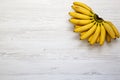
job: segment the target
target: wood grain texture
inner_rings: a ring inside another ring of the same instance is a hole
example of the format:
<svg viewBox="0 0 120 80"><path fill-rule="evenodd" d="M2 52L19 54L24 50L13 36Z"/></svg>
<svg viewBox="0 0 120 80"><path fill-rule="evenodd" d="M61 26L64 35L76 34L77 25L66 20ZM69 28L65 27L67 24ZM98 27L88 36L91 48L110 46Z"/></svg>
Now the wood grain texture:
<svg viewBox="0 0 120 80"><path fill-rule="evenodd" d="M109 44L105 43L105 45L101 47L96 45L95 46L91 46L85 41L80 41L79 39L79 35L75 33L73 33L73 25L68 22L68 20L70 17L68 14L69 11L72 11L71 7L72 3L74 0L43 0L0 0L0 80L119 80L120 78L120 49L119 44L120 46L120 39L116 40ZM98 14L105 19L108 20L112 21L117 27L120 31L120 9L119 0L84 0L80 0L83 2L89 5Z"/></svg>

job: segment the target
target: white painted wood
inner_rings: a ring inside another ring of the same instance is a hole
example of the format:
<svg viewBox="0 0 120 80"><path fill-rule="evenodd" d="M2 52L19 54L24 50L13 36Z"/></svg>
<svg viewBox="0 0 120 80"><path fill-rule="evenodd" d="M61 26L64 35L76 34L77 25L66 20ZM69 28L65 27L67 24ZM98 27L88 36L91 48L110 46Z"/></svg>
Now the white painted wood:
<svg viewBox="0 0 120 80"><path fill-rule="evenodd" d="M68 19L71 17L68 14L69 11L72 11L71 7L72 3L74 0L43 0L1 0L0 3L0 80L119 80L120 78L120 52L119 54L120 49L119 44L120 46L120 39L116 40L109 44L105 43L105 45L101 47L101 46L94 45L96 46L91 46L85 41L80 41L79 39L79 35L75 33L73 33L73 25L69 23ZM120 31L120 9L119 0L80 0L83 2L87 4L91 7L92 7L94 11L102 17L107 20L111 20L117 27Z"/></svg>

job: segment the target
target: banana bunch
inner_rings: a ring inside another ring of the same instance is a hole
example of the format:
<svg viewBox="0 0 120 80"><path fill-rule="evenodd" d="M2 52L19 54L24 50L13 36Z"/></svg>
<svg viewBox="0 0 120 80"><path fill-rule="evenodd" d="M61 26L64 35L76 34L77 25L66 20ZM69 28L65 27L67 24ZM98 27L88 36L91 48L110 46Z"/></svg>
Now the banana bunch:
<svg viewBox="0 0 120 80"><path fill-rule="evenodd" d="M100 43L98 44L103 45L105 41L105 39L108 43L111 42L112 39L115 39L120 37L120 33L119 32L113 23L109 21L106 21L101 18L96 14L93 11L90 7L85 4L81 2L73 2L72 8L76 11L74 12L69 12L69 14L72 18L69 21L74 24L74 32L80 33L80 40L82 40L87 39L90 44L92 45L96 43Z"/></svg>

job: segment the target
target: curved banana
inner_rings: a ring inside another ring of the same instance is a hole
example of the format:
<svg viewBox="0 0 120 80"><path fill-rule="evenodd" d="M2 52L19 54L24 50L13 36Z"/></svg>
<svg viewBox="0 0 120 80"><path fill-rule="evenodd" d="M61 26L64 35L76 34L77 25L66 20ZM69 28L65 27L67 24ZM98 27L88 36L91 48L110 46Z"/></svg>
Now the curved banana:
<svg viewBox="0 0 120 80"><path fill-rule="evenodd" d="M82 27L80 25L76 25L75 24L74 29L77 28Z"/></svg>
<svg viewBox="0 0 120 80"><path fill-rule="evenodd" d="M109 24L104 21L103 24L105 29L112 38L115 38L115 34L112 28Z"/></svg>
<svg viewBox="0 0 120 80"><path fill-rule="evenodd" d="M106 39L109 44L111 42L111 38L109 34L107 32L106 37Z"/></svg>
<svg viewBox="0 0 120 80"><path fill-rule="evenodd" d="M101 23L101 27L100 40L100 45L103 45L105 40L106 34L106 32L104 27Z"/></svg>
<svg viewBox="0 0 120 80"><path fill-rule="evenodd" d="M91 41L90 40L90 44L92 44L92 45L96 42L101 30L100 29L100 23L99 25L98 23L97 28L94 34L93 33L93 37Z"/></svg>
<svg viewBox="0 0 120 80"><path fill-rule="evenodd" d="M69 12L69 15L73 17L73 18L84 19L85 21L85 19L89 20L93 18L91 17L80 13L74 12Z"/></svg>
<svg viewBox="0 0 120 80"><path fill-rule="evenodd" d="M80 36L84 35L86 32L87 31L80 33Z"/></svg>
<svg viewBox="0 0 120 80"><path fill-rule="evenodd" d="M120 35L120 34L118 30L114 24L112 22L108 21L105 22L109 22L108 23L112 28L117 38L118 37L119 39Z"/></svg>
<svg viewBox="0 0 120 80"><path fill-rule="evenodd" d="M97 27L97 24L95 23L92 28L85 33L85 34L80 37L81 41L82 40L87 38L94 33Z"/></svg>
<svg viewBox="0 0 120 80"><path fill-rule="evenodd" d="M93 36L93 34L88 38L88 42L90 42L92 40Z"/></svg>
<svg viewBox="0 0 120 80"><path fill-rule="evenodd" d="M88 24L92 22L92 20L82 20L74 19L70 19L69 21L74 24L79 25L84 25Z"/></svg>
<svg viewBox="0 0 120 80"><path fill-rule="evenodd" d="M86 25L79 27L74 29L74 32L82 32L90 29L94 24L94 22L90 23Z"/></svg>
<svg viewBox="0 0 120 80"><path fill-rule="evenodd" d="M81 2L73 2L74 5L77 5L82 7L92 12L92 9L88 6L85 4Z"/></svg>
<svg viewBox="0 0 120 80"><path fill-rule="evenodd" d="M72 7L75 11L89 16L92 16L95 15L88 10L82 7L75 5L72 6Z"/></svg>
<svg viewBox="0 0 120 80"><path fill-rule="evenodd" d="M100 36L98 37L96 42L99 43L100 41Z"/></svg>

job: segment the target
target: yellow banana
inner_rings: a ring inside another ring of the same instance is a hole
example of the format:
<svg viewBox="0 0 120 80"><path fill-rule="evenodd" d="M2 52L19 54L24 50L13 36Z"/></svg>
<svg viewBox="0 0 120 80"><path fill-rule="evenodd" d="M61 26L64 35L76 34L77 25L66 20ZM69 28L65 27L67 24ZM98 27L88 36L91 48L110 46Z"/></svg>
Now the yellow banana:
<svg viewBox="0 0 120 80"><path fill-rule="evenodd" d="M115 34L112 28L109 24L104 21L103 24L105 29L112 38L115 38Z"/></svg>
<svg viewBox="0 0 120 80"><path fill-rule="evenodd" d="M101 30L100 29L100 25L98 23L97 28L94 34L93 33L93 37L91 41L90 40L90 44L92 44L92 45L96 42Z"/></svg>
<svg viewBox="0 0 120 80"><path fill-rule="evenodd" d="M94 24L94 22L90 23L86 25L79 27L74 29L74 32L82 32L90 29Z"/></svg>
<svg viewBox="0 0 120 80"><path fill-rule="evenodd" d="M90 42L93 37L93 35L92 35L88 38L88 42Z"/></svg>
<svg viewBox="0 0 120 80"><path fill-rule="evenodd" d="M120 35L120 34L118 30L114 24L112 22L108 21L107 20L108 23L112 28L117 38L118 37L119 39Z"/></svg>
<svg viewBox="0 0 120 80"><path fill-rule="evenodd" d="M85 33L85 34L80 37L81 41L82 40L87 38L94 33L97 27L97 24L94 24L92 28Z"/></svg>
<svg viewBox="0 0 120 80"><path fill-rule="evenodd" d="M74 24L79 25L84 25L88 24L92 22L92 20L82 20L74 19L70 19L69 21Z"/></svg>
<svg viewBox="0 0 120 80"><path fill-rule="evenodd" d="M111 42L111 38L109 34L107 32L106 37L106 39L109 44Z"/></svg>
<svg viewBox="0 0 120 80"><path fill-rule="evenodd" d="M74 12L69 12L69 15L75 18L82 19L88 19L89 20L93 18L91 17L80 13Z"/></svg>
<svg viewBox="0 0 120 80"><path fill-rule="evenodd" d="M105 40L106 35L106 31L103 25L101 23L101 27L99 28L101 28L100 39L100 45L103 45Z"/></svg>
<svg viewBox="0 0 120 80"><path fill-rule="evenodd" d="M81 36L85 34L86 32L87 31L80 33Z"/></svg>
<svg viewBox="0 0 120 80"><path fill-rule="evenodd" d="M99 37L98 37L96 42L99 43L100 41L100 34Z"/></svg>
<svg viewBox="0 0 120 80"><path fill-rule="evenodd" d="M80 25L76 25L75 24L74 29L77 28L82 27Z"/></svg>
<svg viewBox="0 0 120 80"><path fill-rule="evenodd" d="M74 5L77 5L82 7L92 12L92 9L88 6L85 4L81 2L73 2Z"/></svg>
<svg viewBox="0 0 120 80"><path fill-rule="evenodd" d="M72 7L75 11L89 16L93 16L93 13L92 13L88 10L82 7L75 5L72 6Z"/></svg>

